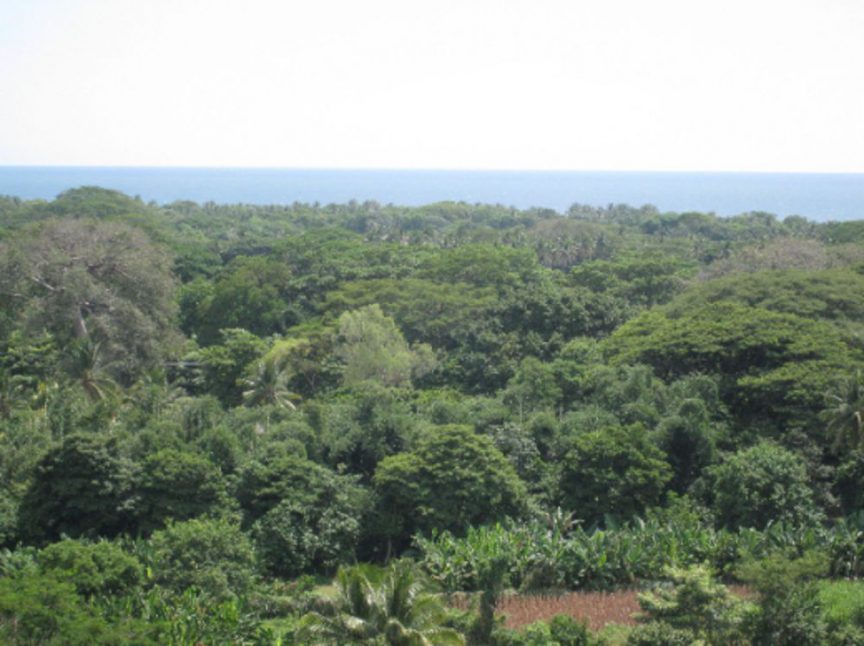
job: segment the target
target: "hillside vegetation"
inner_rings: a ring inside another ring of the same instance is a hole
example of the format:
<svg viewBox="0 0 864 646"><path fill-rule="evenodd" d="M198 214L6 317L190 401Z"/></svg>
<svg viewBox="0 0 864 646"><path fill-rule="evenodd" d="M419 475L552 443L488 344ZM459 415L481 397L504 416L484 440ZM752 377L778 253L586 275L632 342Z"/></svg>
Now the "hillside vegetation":
<svg viewBox="0 0 864 646"><path fill-rule="evenodd" d="M448 202L413 208L373 203L271 206L144 202L104 188L67 190L51 202L0 198L0 547L0 642L14 644L445 644L586 644L618 639L633 644L864 644L864 595L856 582L864 566L864 222L822 223L755 212L729 218L616 205L555 211ZM495 613L504 591L647 589L665 583L642 597L642 624L606 635L565 617L511 631ZM472 603L447 603L446 593L469 593ZM844 599L843 611L826 612L826 599ZM744 597L728 592L728 583L747 585Z"/></svg>

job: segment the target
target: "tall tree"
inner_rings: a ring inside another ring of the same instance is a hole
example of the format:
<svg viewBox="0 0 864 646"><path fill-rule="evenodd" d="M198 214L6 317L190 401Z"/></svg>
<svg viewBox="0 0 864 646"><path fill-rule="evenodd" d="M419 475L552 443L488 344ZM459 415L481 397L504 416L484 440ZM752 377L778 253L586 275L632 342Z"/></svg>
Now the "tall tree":
<svg viewBox="0 0 864 646"><path fill-rule="evenodd" d="M170 269L172 261L165 251L151 242L143 231L120 223L80 220L50 220L27 229L0 249L0 304L14 310L25 329L34 333L49 330L62 342L87 339L99 342L106 369L118 378L129 382L142 366L156 362L175 346L180 337L174 327L175 305L173 297L174 283Z"/></svg>

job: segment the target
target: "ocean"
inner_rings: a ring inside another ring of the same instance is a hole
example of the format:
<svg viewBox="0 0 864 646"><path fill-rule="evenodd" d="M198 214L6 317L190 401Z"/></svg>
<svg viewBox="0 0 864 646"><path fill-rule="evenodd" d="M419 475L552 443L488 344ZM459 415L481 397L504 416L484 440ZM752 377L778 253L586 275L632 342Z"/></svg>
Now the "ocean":
<svg viewBox="0 0 864 646"><path fill-rule="evenodd" d="M781 216L800 215L816 221L864 219L864 174L719 173L703 172L500 171L193 168L0 166L0 195L12 195L27 199L51 199L67 188L90 185L114 189L162 204L180 200L223 203L288 204L296 202L341 203L356 200L414 206L445 200L500 204L519 208L542 207L564 212L574 203L598 206L623 203L638 207L649 203L662 211L702 211L727 216L753 211L766 211Z"/></svg>

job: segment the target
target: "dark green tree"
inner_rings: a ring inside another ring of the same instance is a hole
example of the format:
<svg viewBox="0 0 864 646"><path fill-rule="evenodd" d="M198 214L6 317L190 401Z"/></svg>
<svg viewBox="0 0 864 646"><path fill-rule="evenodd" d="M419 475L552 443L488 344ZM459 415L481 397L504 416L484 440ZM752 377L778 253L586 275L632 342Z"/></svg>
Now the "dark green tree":
<svg viewBox="0 0 864 646"><path fill-rule="evenodd" d="M76 537L114 536L130 528L134 498L132 494L133 465L120 456L115 442L93 435L76 434L66 437L60 445L49 450L36 465L31 482L21 502L19 513L21 536L30 542L56 541L61 535Z"/></svg>
<svg viewBox="0 0 864 646"><path fill-rule="evenodd" d="M242 404L244 388L243 381L247 366L260 359L267 350L266 342L245 329L222 329L221 334L222 343L197 350L185 358L193 367L191 384L195 390L215 396L226 406L236 406Z"/></svg>
<svg viewBox="0 0 864 646"><path fill-rule="evenodd" d="M71 646L88 646L101 643L110 643L106 638L108 630L106 623L92 611L84 600L76 592L72 583L58 581L53 576L34 575L21 577L0 577L0 642L11 645L64 644Z"/></svg>
<svg viewBox="0 0 864 646"><path fill-rule="evenodd" d="M656 443L664 452L673 471L673 476L669 484L670 488L678 493L684 493L696 480L705 468L716 460L715 435L711 426L707 408L701 399L690 399L684 401L674 415L664 418L659 425L655 435Z"/></svg>
<svg viewBox="0 0 864 646"><path fill-rule="evenodd" d="M830 643L828 631L819 597L817 580L825 575L828 569L825 556L811 551L798 558L791 559L779 553L762 560L747 562L738 569L736 575L754 588L758 596L758 611L750 619L749 631L754 646L806 646Z"/></svg>
<svg viewBox="0 0 864 646"><path fill-rule="evenodd" d="M379 465L374 477L374 487L379 499L379 517L384 535L402 542L415 532L428 532L434 529L462 531L468 526L492 522L508 516L517 517L524 513L526 501L525 487L512 466L487 436L476 435L469 427L451 425L435 428L420 439L415 450L386 458Z"/></svg>
<svg viewBox="0 0 864 646"><path fill-rule="evenodd" d="M814 495L803 459L785 448L770 442L762 442L756 445L731 455L723 462L707 469L702 489L704 499L715 512L718 524L733 529L740 527L753 527L760 529L772 522L786 522L797 526L816 523L820 520L821 514L815 503Z"/></svg>
<svg viewBox="0 0 864 646"><path fill-rule="evenodd" d="M254 524L252 530L258 554L268 574L290 578L311 572L333 572L339 565L353 560L360 535L360 511L357 507L358 497L347 491L337 493L332 500L314 506L297 499L287 498L281 501Z"/></svg>
<svg viewBox="0 0 864 646"><path fill-rule="evenodd" d="M229 263L212 284L212 290L195 304L194 314L188 313L192 303L187 302L186 326L193 325L202 344L218 343L221 329L241 328L262 336L282 332L294 322L289 315L286 290L291 278L290 268L277 260L263 256L239 256ZM191 296L188 288L185 293Z"/></svg>
<svg viewBox="0 0 864 646"><path fill-rule="evenodd" d="M228 501L222 473L212 462L202 455L171 449L163 449L147 457L143 462L136 489L136 515L138 530L146 534L163 527L169 519L181 521L217 511Z"/></svg>
<svg viewBox="0 0 864 646"><path fill-rule="evenodd" d="M826 394L826 407L822 414L827 423L826 430L835 451L864 448L864 373L860 369L852 375L839 380Z"/></svg>
<svg viewBox="0 0 864 646"><path fill-rule="evenodd" d="M624 519L644 513L646 509L659 503L665 487L673 474L663 453L650 442L648 435L640 425L625 428L617 427L577 434L560 465L560 504L565 509L572 510L577 517L590 523L601 522L608 515Z"/></svg>

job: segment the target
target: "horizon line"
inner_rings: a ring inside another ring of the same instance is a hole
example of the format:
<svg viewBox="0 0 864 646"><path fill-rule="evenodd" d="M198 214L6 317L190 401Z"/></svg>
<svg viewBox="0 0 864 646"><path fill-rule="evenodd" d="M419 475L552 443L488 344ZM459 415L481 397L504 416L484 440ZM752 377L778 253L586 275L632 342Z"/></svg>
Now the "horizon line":
<svg viewBox="0 0 864 646"><path fill-rule="evenodd" d="M318 166L260 166L256 165L244 166L204 165L141 165L65 164L10 164L0 163L0 169L37 169L114 170L216 170L239 171L352 172L392 172L467 173L547 173L664 174L791 175L864 175L864 171L744 170L667 169L547 168L498 168L494 167L478 168L444 167L404 167Z"/></svg>

